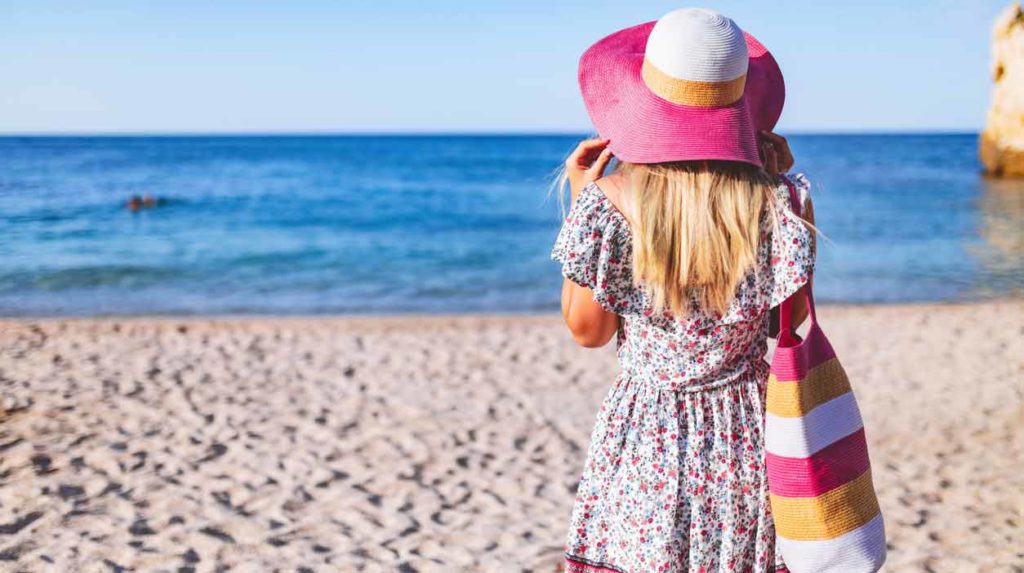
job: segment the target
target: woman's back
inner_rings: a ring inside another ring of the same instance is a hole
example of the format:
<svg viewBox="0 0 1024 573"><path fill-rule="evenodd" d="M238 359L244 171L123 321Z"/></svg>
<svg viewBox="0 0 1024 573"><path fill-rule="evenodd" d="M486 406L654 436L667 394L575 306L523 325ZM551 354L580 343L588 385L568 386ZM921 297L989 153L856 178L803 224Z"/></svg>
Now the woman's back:
<svg viewBox="0 0 1024 573"><path fill-rule="evenodd" d="M790 208L789 189L783 184L776 187L774 200L769 202L762 216L755 263L737 287L724 313L705 308L692 296L686 316L678 316L669 310L658 310L644 286L636 284L633 273L633 235L630 223L625 215L623 191L620 186L603 180L587 186L580 194L556 242L552 256L563 264L563 275L572 281L592 288L595 300L608 310L622 316L623 324L618 337L619 359L624 372L654 386L672 391L725 384L753 369L766 373L766 366L762 359L766 350L769 309L779 304L807 282L813 267L814 257L810 230ZM809 196L809 183L801 174L791 177L802 200Z"/></svg>
<svg viewBox="0 0 1024 573"><path fill-rule="evenodd" d="M764 471L763 422L768 366L764 361L770 309L796 292L808 281L815 261L810 231L791 210L787 185L777 186L763 216L754 265L740 283L723 313L705 309L695 297L684 317L667 310L657 311L645 288L633 280L633 231L625 215L594 182L580 191L553 248L552 257L562 263L562 274L574 283L591 289L594 302L622 318L617 337L621 371L598 413L573 513L567 550L568 570L584 572L630 570L689 571L766 570L779 563ZM802 198L808 197L809 183L801 175L791 177Z"/></svg>

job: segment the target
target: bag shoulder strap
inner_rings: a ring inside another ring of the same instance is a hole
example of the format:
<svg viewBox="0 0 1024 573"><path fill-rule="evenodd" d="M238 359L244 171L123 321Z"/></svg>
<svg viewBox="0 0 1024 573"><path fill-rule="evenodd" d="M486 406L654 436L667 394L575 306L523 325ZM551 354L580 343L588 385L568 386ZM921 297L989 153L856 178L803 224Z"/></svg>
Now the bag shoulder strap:
<svg viewBox="0 0 1024 573"><path fill-rule="evenodd" d="M789 178L784 175L779 175L780 179L786 184L789 192L791 210L798 216L802 216L802 204L799 193L794 183Z"/></svg>

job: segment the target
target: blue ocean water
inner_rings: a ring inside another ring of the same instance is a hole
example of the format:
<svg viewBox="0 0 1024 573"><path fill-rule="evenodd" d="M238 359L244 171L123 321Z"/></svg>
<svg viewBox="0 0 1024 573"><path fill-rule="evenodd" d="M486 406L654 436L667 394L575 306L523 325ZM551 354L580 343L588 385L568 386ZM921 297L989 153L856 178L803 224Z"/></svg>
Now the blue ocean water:
<svg viewBox="0 0 1024 573"><path fill-rule="evenodd" d="M547 193L553 171L578 138L574 136L442 136L102 137L0 137L0 315L426 313L550 311L558 307L560 277L548 254L560 222L558 201ZM819 300L837 302L945 301L1021 295L1024 288L1024 182L990 182L979 176L975 134L950 135L797 135L790 138L799 166L814 181L818 225L830 238L820 249L816 289ZM135 194L160 198L158 207L131 213L124 203Z"/></svg>

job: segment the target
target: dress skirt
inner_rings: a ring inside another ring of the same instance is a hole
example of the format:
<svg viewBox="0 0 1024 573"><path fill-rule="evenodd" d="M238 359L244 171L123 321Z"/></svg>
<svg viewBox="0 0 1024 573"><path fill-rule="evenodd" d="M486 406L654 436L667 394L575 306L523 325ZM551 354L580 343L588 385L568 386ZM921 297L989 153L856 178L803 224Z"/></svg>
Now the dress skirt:
<svg viewBox="0 0 1024 573"><path fill-rule="evenodd" d="M676 391L658 387L622 373L603 402L596 421L583 473L577 491L567 546L566 565L567 573L666 573L768 572L785 569L776 561L775 532L768 499L763 428L767 364L750 372L746 377L720 384L712 383Z"/></svg>

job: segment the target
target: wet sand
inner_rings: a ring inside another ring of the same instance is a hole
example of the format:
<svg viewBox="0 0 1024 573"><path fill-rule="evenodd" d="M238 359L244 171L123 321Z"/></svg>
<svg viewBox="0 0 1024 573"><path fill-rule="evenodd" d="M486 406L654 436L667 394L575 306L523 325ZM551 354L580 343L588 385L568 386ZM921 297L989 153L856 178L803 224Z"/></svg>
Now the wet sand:
<svg viewBox="0 0 1024 573"><path fill-rule="evenodd" d="M347 319L104 319L0 322L0 387L5 411L0 426L0 571L555 571L559 564L570 506L597 407L616 372L612 347L591 351L576 347L556 316ZM864 415L891 548L887 572L1024 571L1024 301L940 306L824 307L821 320L853 382Z"/></svg>

